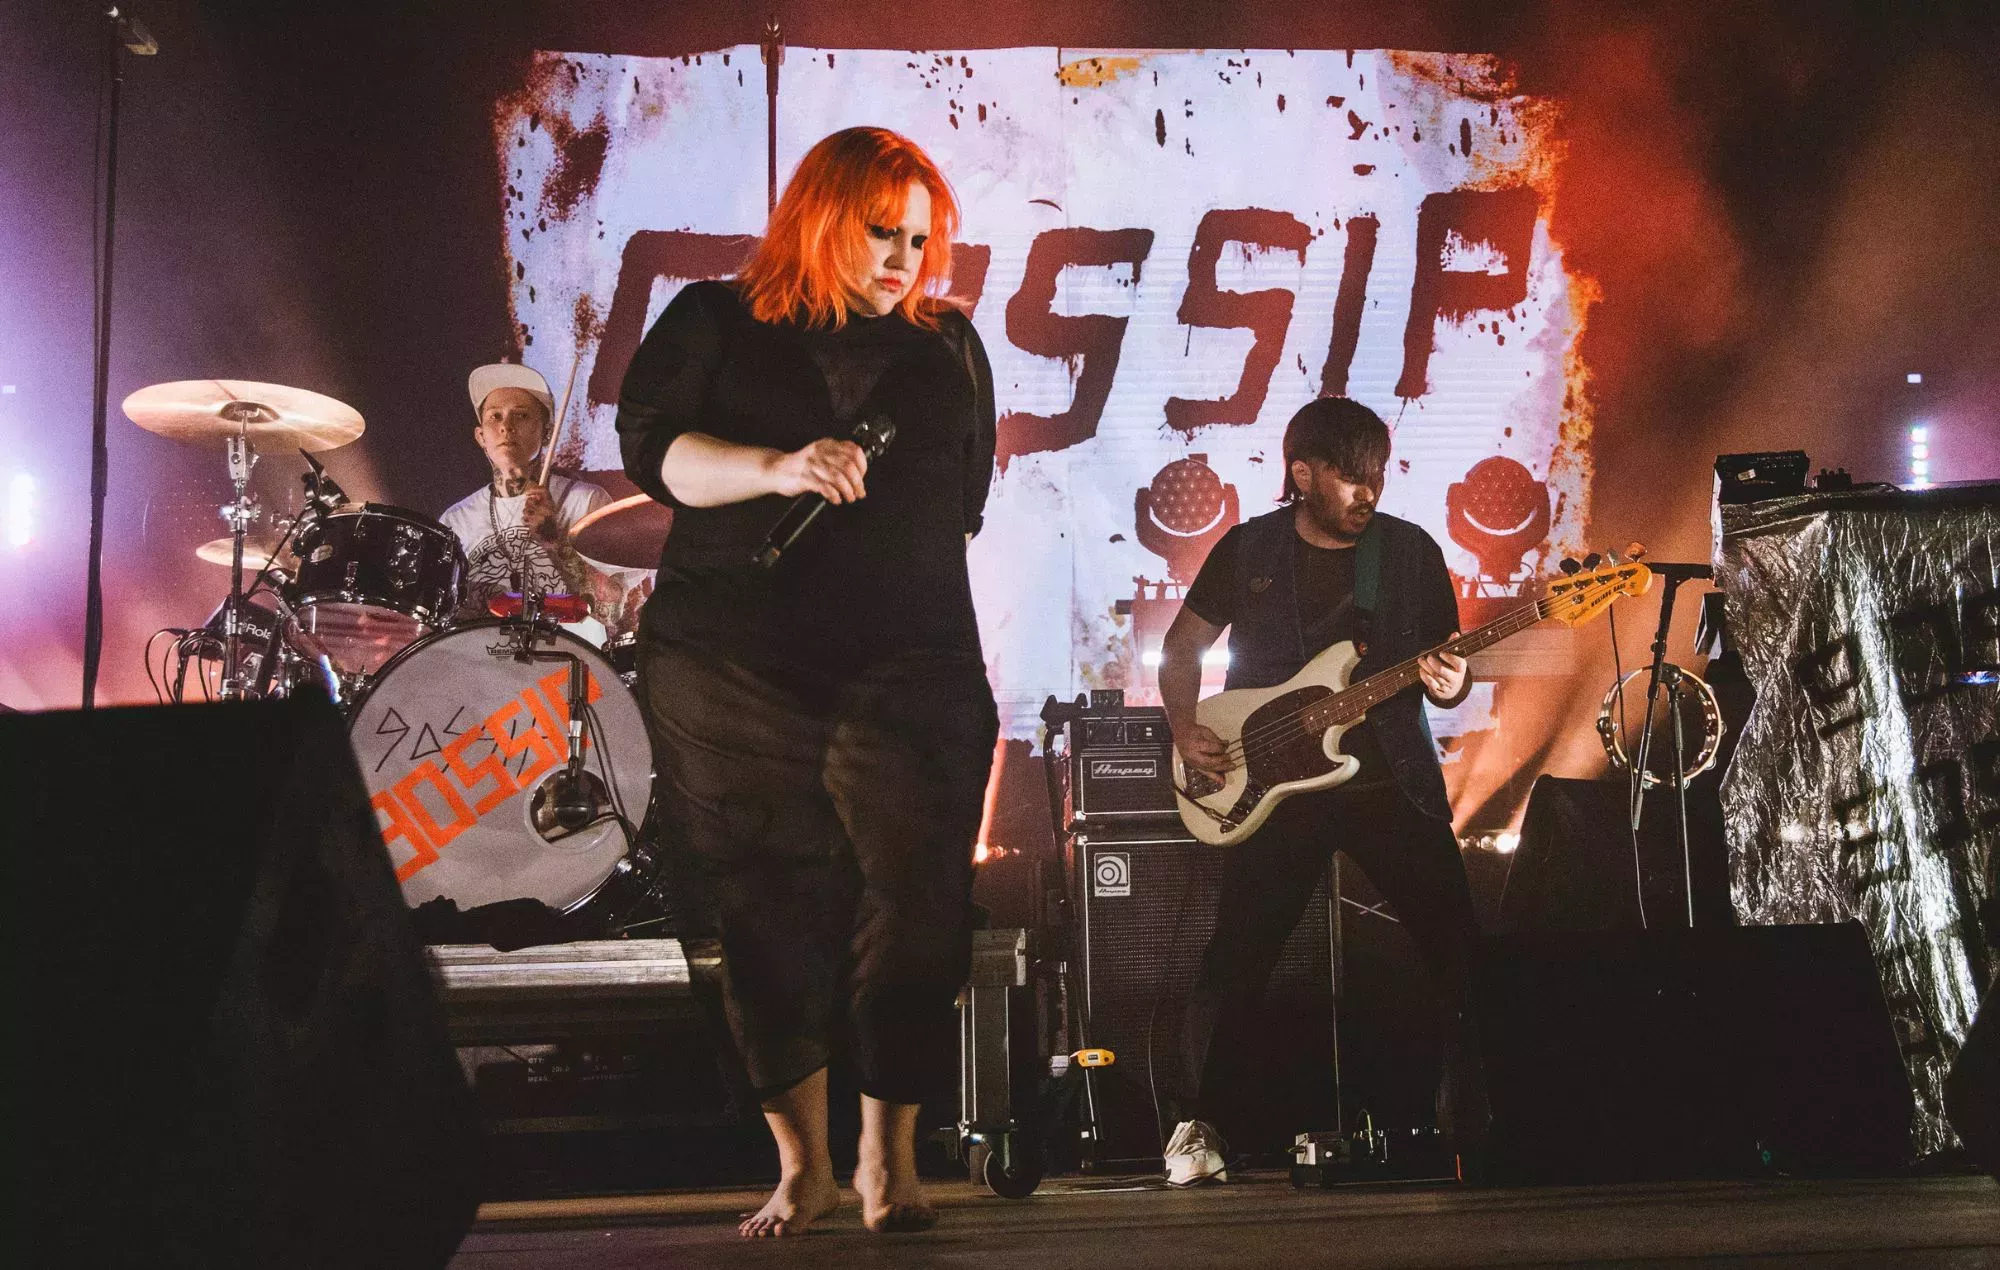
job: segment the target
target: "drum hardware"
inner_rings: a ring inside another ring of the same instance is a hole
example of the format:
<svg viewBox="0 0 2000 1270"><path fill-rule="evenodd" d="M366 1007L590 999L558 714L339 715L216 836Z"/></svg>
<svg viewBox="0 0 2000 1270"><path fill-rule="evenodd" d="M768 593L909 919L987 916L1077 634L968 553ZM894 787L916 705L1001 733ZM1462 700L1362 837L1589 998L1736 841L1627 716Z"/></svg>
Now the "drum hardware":
<svg viewBox="0 0 2000 1270"><path fill-rule="evenodd" d="M262 511L248 492L248 481L258 457L252 440L289 442L305 450L321 450L347 443L362 434L366 423L351 407L319 393L277 385L244 381L196 380L152 385L130 394L122 404L127 417L142 428L169 439L197 443L221 440L235 497L219 511L229 528L231 584L222 619L222 700L236 700L271 688L272 657L263 658L257 675L262 689L254 689L245 676L245 600L262 585L271 563L268 557L248 590L243 585L246 537ZM187 664L182 658L182 689Z"/></svg>
<svg viewBox="0 0 2000 1270"><path fill-rule="evenodd" d="M284 548L283 540L261 536L246 539L244 568L269 573L281 586L289 581L291 568L297 563ZM196 557L204 562L222 566L230 565L233 557L233 538L225 536L200 545L195 551Z"/></svg>
<svg viewBox="0 0 2000 1270"><path fill-rule="evenodd" d="M602 651L627 687L636 689L638 676L637 672L639 637L637 631L628 631L613 637L603 646Z"/></svg>
<svg viewBox="0 0 2000 1270"><path fill-rule="evenodd" d="M283 619L280 629L285 637L284 648L296 659L312 666L330 699L343 708L349 705L353 692L334 667L330 648L299 627L296 612L280 592L272 591L272 602Z"/></svg>
<svg viewBox="0 0 2000 1270"><path fill-rule="evenodd" d="M554 842L596 823L613 804L604 782L584 770L584 752L588 737L588 668L578 655L553 648L537 649L538 638L553 643L552 624L543 618L545 601L573 599L567 596L547 596L532 590L518 597L522 606L519 619L503 623L503 641L489 647L489 655L509 657L518 662L566 662L567 756L562 768L536 790L530 802L533 826L545 841ZM557 611L548 615L558 621L563 620Z"/></svg>
<svg viewBox="0 0 2000 1270"><path fill-rule="evenodd" d="M239 699L246 695L246 686L242 676L241 619L244 597L241 573L244 562L244 545L249 526L262 512L247 494L247 485L257 457L247 441L247 424L263 408L244 403L233 403L225 412L232 410L244 429L226 438L227 460L235 498L219 510L231 531L231 592L225 609L222 696L223 701Z"/></svg>

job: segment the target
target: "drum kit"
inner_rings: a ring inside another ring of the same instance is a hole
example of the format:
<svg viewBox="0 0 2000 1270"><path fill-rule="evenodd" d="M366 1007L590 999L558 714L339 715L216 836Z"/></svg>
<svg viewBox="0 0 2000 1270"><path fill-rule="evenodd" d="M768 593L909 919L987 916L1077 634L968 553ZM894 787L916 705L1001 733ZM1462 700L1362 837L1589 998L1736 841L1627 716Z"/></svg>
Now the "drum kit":
<svg viewBox="0 0 2000 1270"><path fill-rule="evenodd" d="M156 384L127 396L123 410L137 426L171 440L223 448L235 497L219 510L230 533L195 549L199 559L231 567L230 594L200 628L179 634L180 669L167 680L175 701L184 697L191 662L205 691L225 701L281 697L318 687L340 707L391 861L410 905L444 897L464 908L527 897L570 915L592 907L618 930L660 921L652 858L641 838L651 799L652 767L644 720L631 686L630 644L603 652L560 626L571 597L522 594L493 617L457 617L467 561L455 535L434 519L401 507L349 501L314 456L357 439L366 427L358 411L318 393L263 382L202 380ZM653 569L672 513L640 495L601 510L576 527L579 550L608 566ZM295 447L307 461L303 507L271 536L253 530L263 513L247 489L260 448Z"/></svg>

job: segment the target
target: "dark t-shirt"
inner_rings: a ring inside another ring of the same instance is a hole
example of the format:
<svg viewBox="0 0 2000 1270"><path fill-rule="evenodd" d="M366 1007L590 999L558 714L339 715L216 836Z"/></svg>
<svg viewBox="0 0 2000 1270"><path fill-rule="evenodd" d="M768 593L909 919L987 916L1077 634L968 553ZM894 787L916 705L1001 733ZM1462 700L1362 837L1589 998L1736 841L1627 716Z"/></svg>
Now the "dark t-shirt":
<svg viewBox="0 0 2000 1270"><path fill-rule="evenodd" d="M1315 653L1343 640L1359 640L1354 607L1355 549L1323 549L1299 539L1296 544L1295 583L1301 629L1301 646ZM1188 608L1209 624L1226 627L1233 623L1240 587L1237 571L1242 538L1239 528L1231 528L1213 548L1184 598Z"/></svg>
<svg viewBox="0 0 2000 1270"><path fill-rule="evenodd" d="M1343 640L1362 640L1354 599L1356 550L1352 548L1326 549L1296 538L1294 579L1302 646L1311 656ZM1217 627L1231 626L1243 587L1238 574L1243 537L1240 526L1231 528L1211 551L1183 599L1186 607L1201 619ZM1361 760L1361 770L1340 788L1353 790L1387 782L1391 773L1366 720L1344 734L1340 748ZM1247 567L1258 570L1255 561Z"/></svg>
<svg viewBox="0 0 2000 1270"><path fill-rule="evenodd" d="M995 415L985 354L969 321L955 310L941 314L941 330L925 329L897 315L850 319L836 331L753 320L732 285L699 281L684 288L668 306L634 356L622 388L617 424L627 474L646 492L677 510L643 626L650 636L682 640L757 668L850 675L882 657L915 650L978 662L980 647L965 558L965 535L979 529L993 466ZM694 430L732 442L792 452L820 438L850 436L857 420L887 413L897 430L891 446L869 466L864 500L826 509L773 569L760 570L748 562L791 500L771 495L718 508L685 507L660 482L659 465L674 438Z"/></svg>

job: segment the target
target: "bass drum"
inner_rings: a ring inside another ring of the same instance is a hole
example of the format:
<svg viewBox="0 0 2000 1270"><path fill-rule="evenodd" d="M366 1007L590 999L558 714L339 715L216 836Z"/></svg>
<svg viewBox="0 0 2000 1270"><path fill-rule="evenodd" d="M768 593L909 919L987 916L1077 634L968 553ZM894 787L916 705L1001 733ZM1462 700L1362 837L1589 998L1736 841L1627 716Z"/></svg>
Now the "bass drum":
<svg viewBox="0 0 2000 1270"><path fill-rule="evenodd" d="M411 907L445 896L464 909L509 899L532 898L568 913L590 901L626 857L649 802L652 779L649 743L639 704L598 650L567 632L539 632L533 661L516 658L518 627L493 620L457 626L413 644L385 665L353 709L349 733L398 880ZM566 761L570 666L574 660L587 670L584 794L558 819L557 796Z"/></svg>

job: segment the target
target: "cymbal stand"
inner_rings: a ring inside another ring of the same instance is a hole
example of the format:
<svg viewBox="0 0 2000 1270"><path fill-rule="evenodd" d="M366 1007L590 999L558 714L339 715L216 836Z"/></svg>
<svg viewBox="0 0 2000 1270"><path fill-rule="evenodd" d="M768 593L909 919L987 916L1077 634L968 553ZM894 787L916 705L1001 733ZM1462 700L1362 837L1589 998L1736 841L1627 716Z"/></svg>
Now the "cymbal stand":
<svg viewBox="0 0 2000 1270"><path fill-rule="evenodd" d="M224 655L221 695L223 701L240 700L247 695L243 672L241 611L245 601L242 579L245 538L249 527L262 513L247 491L249 477L258 457L248 441L247 425L263 407L245 403L232 403L246 406L251 413L235 416L240 426L238 432L227 439L228 465L235 494L235 499L218 510L230 528L232 539L231 591L225 611L224 634Z"/></svg>

